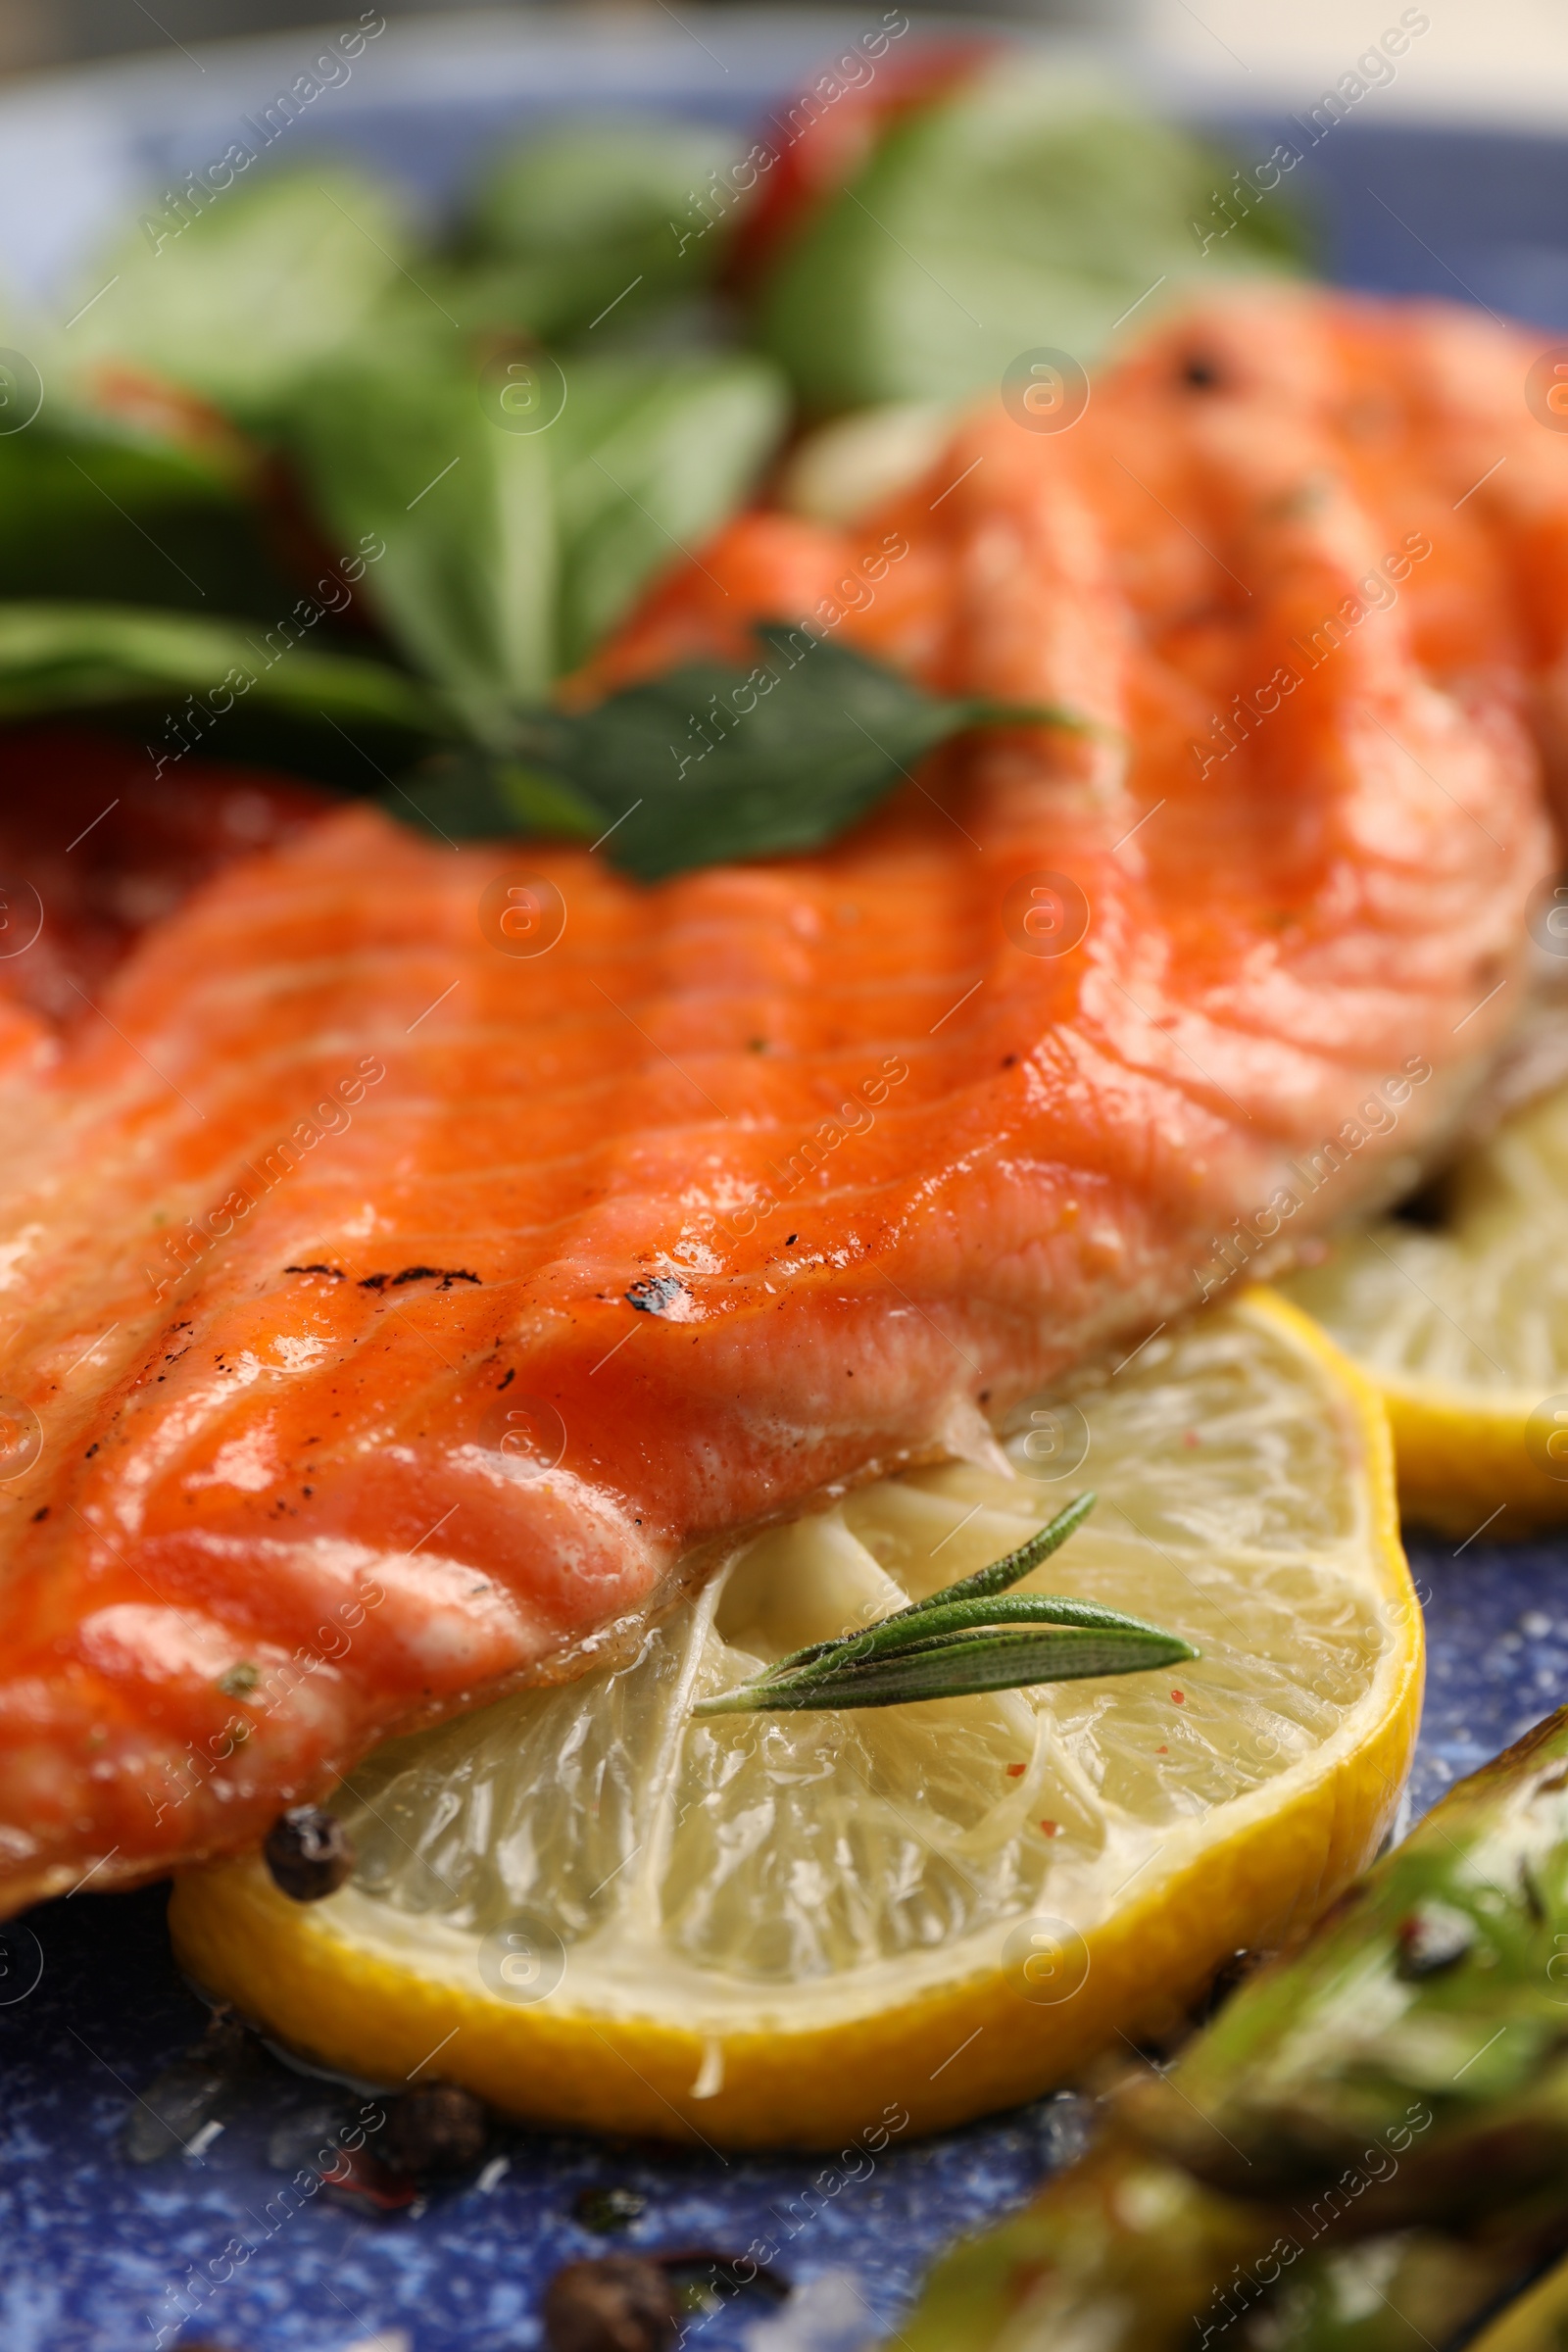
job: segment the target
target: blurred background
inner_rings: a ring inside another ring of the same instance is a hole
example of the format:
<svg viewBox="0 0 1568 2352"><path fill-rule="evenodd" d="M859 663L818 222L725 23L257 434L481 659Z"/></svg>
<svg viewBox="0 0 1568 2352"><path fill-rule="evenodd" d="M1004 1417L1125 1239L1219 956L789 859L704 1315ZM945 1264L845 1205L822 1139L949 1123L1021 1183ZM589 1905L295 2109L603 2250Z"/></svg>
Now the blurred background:
<svg viewBox="0 0 1568 2352"><path fill-rule="evenodd" d="M156 0L150 8L138 0L0 0L0 69L11 73L71 62L234 36L255 35L332 21L335 13L357 17L358 8L334 12L329 0ZM449 0L381 0L381 12L389 18L441 13Z"/></svg>
<svg viewBox="0 0 1568 2352"><path fill-rule="evenodd" d="M1250 79L1303 84L1320 74L1339 72L1402 12L1398 0L944 0L928 13L979 15L1130 38L1178 72L1234 78L1240 93ZM0 0L0 77L134 53L175 54L214 39L262 35L357 17L357 5L334 9L330 0ZM1429 102L1462 110L1518 103L1533 113L1568 111L1568 11L1561 0L1431 0L1431 38L1422 43L1421 75ZM664 0L564 0L560 13L657 19ZM471 7L471 0L378 0L387 19L439 18ZM541 13L542 0L504 0L490 14L519 16ZM721 12L745 0L682 0L682 9Z"/></svg>

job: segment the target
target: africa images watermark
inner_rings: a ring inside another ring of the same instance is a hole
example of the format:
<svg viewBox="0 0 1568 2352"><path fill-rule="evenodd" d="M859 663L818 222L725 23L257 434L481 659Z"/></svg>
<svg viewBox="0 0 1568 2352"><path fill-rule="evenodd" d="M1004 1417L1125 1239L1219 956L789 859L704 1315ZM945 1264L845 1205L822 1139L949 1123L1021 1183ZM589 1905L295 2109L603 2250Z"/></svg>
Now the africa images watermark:
<svg viewBox="0 0 1568 2352"><path fill-rule="evenodd" d="M1292 118L1304 134L1301 148L1283 141L1250 174L1239 169L1232 171L1229 186L1213 190L1206 220L1193 219L1190 224L1202 256L1239 226L1324 137L1375 89L1389 85L1397 77L1395 61L1406 55L1412 41L1431 29L1431 17L1419 8L1405 8L1396 26L1392 26L1341 75L1333 88L1324 91L1303 122L1299 116Z"/></svg>
<svg viewBox="0 0 1568 2352"><path fill-rule="evenodd" d="M314 594L300 597L292 610L264 634L263 649L249 639L258 666L235 665L202 698L188 693L182 710L165 716L164 736L174 738L177 748L161 753L150 744L144 747L154 765L154 781L168 764L178 761L275 665L328 613L343 613L353 601L352 583L358 583L368 564L379 562L386 552L385 541L376 532L366 532L355 551L341 559L317 582ZM191 730L189 741L181 729Z"/></svg>
<svg viewBox="0 0 1568 2352"><path fill-rule="evenodd" d="M717 1219L734 1239L746 1239L756 1232L760 1220L769 1216L826 1163L828 1155L852 1136L868 1134L875 1122L875 1109L886 1102L891 1088L904 1082L909 1074L908 1064L896 1055L883 1060L880 1072L860 1081L858 1092L841 1103L838 1113L821 1121L781 1166L772 1160L767 1164L777 1186L761 1185L744 1205Z"/></svg>
<svg viewBox="0 0 1568 2352"><path fill-rule="evenodd" d="M258 2237L230 2237L220 2251L199 2266L187 2262L184 2278L165 2284L165 2314L145 2313L155 2352L179 2333L214 2295L322 2188L338 2185L351 2176L348 2158L364 2147L368 2136L381 2130L386 2122L385 2109L375 2100L362 2106L356 2118L340 2126L334 2135L336 2145L322 2145L314 2164L300 2167L266 2204Z"/></svg>
<svg viewBox="0 0 1568 2352"><path fill-rule="evenodd" d="M1359 2163L1349 2166L1305 2208L1290 2209L1300 2226L1300 2235L1283 2231L1250 2267L1234 2266L1232 2280L1212 2290L1208 2316L1194 2319L1199 2329L1198 2352L1243 2317L1369 2187L1389 2182L1399 2171L1398 2158L1434 2121L1432 2109L1418 2100L1407 2108L1404 2122L1391 2126L1382 2133L1383 2144L1365 2148Z"/></svg>
<svg viewBox="0 0 1568 2352"><path fill-rule="evenodd" d="M833 62L833 69L822 72L789 109L785 123L770 117L782 136L778 145L760 140L724 174L711 170L709 188L689 192L688 211L700 225L683 226L678 220L669 223L679 256L694 239L700 240L758 185L759 181L822 117L829 109L852 90L864 89L875 78L875 65L892 43L909 31L909 21L901 9L885 11L881 25Z"/></svg>
<svg viewBox="0 0 1568 2352"><path fill-rule="evenodd" d="M165 190L161 212L144 214L138 223L156 255L180 234L234 183L237 176L291 127L305 110L327 90L343 86L352 77L352 61L362 55L368 43L385 31L387 20L376 10L362 12L358 26L341 33L313 61L313 69L299 74L287 90L277 92L270 106L240 120L249 138L232 141L222 156L185 173L181 184Z"/></svg>
<svg viewBox="0 0 1568 2352"><path fill-rule="evenodd" d="M194 1740L187 1741L183 1757L164 1756L160 1765L169 1793L158 1802L151 1788L142 1788L154 1816L154 1827L211 1782L216 1770L250 1740L258 1727L281 1708L305 1680L341 1660L352 1647L352 1636L364 1623L368 1612L383 1604L387 1592L374 1578L361 1572L357 1597L338 1602L316 1632L317 1649L308 1642L297 1645L290 1658L260 1666L249 1660L239 1661L217 1679L220 1692L243 1703L247 1712L231 1714L220 1730L209 1734L201 1749Z"/></svg>
<svg viewBox="0 0 1568 2352"><path fill-rule="evenodd" d="M1211 718L1208 743L1192 740L1191 747L1200 780L1216 762L1228 759L1261 724L1274 714L1311 672L1331 658L1373 613L1390 610L1398 602L1398 586L1434 550L1426 533L1414 530L1343 599L1337 609L1306 635L1290 640L1302 664L1283 663L1249 696L1234 694L1229 711Z"/></svg>
<svg viewBox="0 0 1568 2352"><path fill-rule="evenodd" d="M250 1182L238 1184L203 1217L186 1216L183 1227L165 1235L166 1269L144 1268L157 1300L212 1249L223 1242L267 1194L298 1168L304 1155L327 1136L345 1132L352 1123L352 1107L363 1102L367 1090L386 1077L386 1065L374 1054L362 1056L354 1071L326 1091L289 1132L259 1153L260 1168L249 1158L241 1163Z"/></svg>
<svg viewBox="0 0 1568 2352"><path fill-rule="evenodd" d="M789 673L834 631L852 611L865 612L875 601L875 585L885 578L890 566L909 554L909 543L902 532L886 533L877 548L859 558L858 566L836 583L833 593L819 598L811 613L803 616L787 637L788 660L783 673L768 664L758 664L746 679L728 692L721 707L718 693L709 695L710 710L689 714L688 735L702 745L700 752L685 751L673 744L668 747L675 762L677 781L739 726L778 682L780 674Z"/></svg>
<svg viewBox="0 0 1568 2352"><path fill-rule="evenodd" d="M1247 1218L1236 1217L1228 1234L1214 1237L1209 1265L1192 1270L1200 1302L1237 1275L1279 1235L1283 1224L1350 1162L1371 1139L1390 1135L1397 1125L1400 1110L1416 1086L1424 1085L1433 1075L1433 1064L1423 1056L1408 1056L1397 1072L1384 1079L1359 1106L1318 1149L1286 1163L1289 1181L1275 1190L1269 1201Z"/></svg>
<svg viewBox="0 0 1568 2352"><path fill-rule="evenodd" d="M743 2254L730 2266L737 2282L744 2285L756 2279L760 2270L775 2262L783 2246L801 2234L846 2187L868 2180L876 2169L875 2156L886 2148L890 2138L906 2130L910 2122L909 2111L899 2101L886 2105L878 2122L862 2130L830 2165L825 2166L802 2191L798 2200L790 2199L783 2215L773 2206L768 2211L780 2227L778 2237L755 2236Z"/></svg>

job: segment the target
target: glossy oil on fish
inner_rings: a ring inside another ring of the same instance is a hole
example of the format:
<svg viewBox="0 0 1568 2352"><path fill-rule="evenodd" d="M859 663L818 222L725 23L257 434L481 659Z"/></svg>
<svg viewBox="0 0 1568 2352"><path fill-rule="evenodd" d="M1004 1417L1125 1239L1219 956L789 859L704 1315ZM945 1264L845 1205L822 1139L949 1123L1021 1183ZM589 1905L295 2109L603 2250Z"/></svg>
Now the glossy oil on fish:
<svg viewBox="0 0 1568 2352"><path fill-rule="evenodd" d="M634 885L586 847L448 847L365 807L337 810L225 866L148 931L66 1026L28 1011L3 1085L8 1162L0 1210L0 1390L10 1393L0 1635L0 1845L11 1905L79 1882L105 1886L245 1843L388 1733L607 1654L727 1535L908 1461L987 1448L988 1425L1072 1364L1138 1339L1298 1239L1407 1181L1485 1071L1517 994L1527 905L1551 864L1523 636L1489 612L1464 659L1462 617L1526 564L1493 511L1451 507L1452 433L1412 416L1431 321L1296 297L1179 320L1102 383L1069 431L996 406L971 420L917 488L841 532L772 514L744 517L657 594L584 684L648 673L695 652L742 652L754 617L804 618L944 688L1074 708L1090 729L975 737L932 760L869 822L822 853ZM1397 445L1367 457L1363 413Z"/></svg>

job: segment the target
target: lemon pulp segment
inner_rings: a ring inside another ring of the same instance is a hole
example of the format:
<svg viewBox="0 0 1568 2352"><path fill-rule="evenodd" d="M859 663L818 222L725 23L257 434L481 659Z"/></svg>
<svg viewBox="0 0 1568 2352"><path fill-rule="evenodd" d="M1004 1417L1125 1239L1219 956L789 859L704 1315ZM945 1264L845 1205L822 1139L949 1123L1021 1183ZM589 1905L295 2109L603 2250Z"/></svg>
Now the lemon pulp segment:
<svg viewBox="0 0 1568 2352"><path fill-rule="evenodd" d="M1492 1513L1498 1538L1568 1519L1568 1088L1519 1112L1460 1161L1446 1185L1444 1222L1432 1231L1396 1219L1334 1243L1324 1263L1292 1276L1280 1287L1318 1319L1383 1393L1394 1433L1401 1499L1409 1515L1445 1532L1467 1537Z"/></svg>
<svg viewBox="0 0 1568 2352"><path fill-rule="evenodd" d="M325 1902L291 1904L250 1857L185 1877L171 1909L177 1951L190 1973L318 2062L393 2084L443 2041L437 2069L521 2118L737 2145L822 2144L870 2128L930 2129L1037 2094L1112 2041L1169 2028L1235 1949L1273 1942L1364 1866L1397 1805L1419 1709L1421 1628L1398 1543L1385 1426L1378 1401L1308 1322L1263 1293L1149 1343L1116 1377L1080 1381L1022 1414L1005 1446L1013 1474L962 1461L877 1482L822 1513L751 1539L700 1592L649 1629L635 1664L511 1699L377 1750L330 1798L358 1846L355 1880ZM1074 1592L1174 1627L1202 1650L1192 1666L873 1711L691 1718L691 1704L799 1644L872 1620L999 1557L1091 1483L1102 1497L1089 1523L1022 1588Z"/></svg>

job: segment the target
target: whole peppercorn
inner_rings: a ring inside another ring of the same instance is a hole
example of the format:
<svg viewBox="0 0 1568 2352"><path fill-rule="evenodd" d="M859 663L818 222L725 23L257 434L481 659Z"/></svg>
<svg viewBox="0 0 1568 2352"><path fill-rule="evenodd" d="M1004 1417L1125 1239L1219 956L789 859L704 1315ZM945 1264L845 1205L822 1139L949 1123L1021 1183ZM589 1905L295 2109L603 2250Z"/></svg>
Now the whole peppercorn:
<svg viewBox="0 0 1568 2352"><path fill-rule="evenodd" d="M265 1841L263 1851L270 1875L281 1891L296 1901L317 1901L336 1891L352 1875L356 1861L354 1846L336 1817L317 1806L300 1806L289 1809L276 1819Z"/></svg>
<svg viewBox="0 0 1568 2352"><path fill-rule="evenodd" d="M666 2352L677 2332L678 2311L674 2292L662 2267L631 2255L612 2255L566 2265L552 2278L544 2302L544 2333L549 2352Z"/></svg>
<svg viewBox="0 0 1568 2352"><path fill-rule="evenodd" d="M472 2093L454 2083L435 2082L416 2085L388 2106L383 2144L386 2160L402 2172L418 2175L464 2173L481 2163L487 2143L487 2116L483 2103Z"/></svg>

